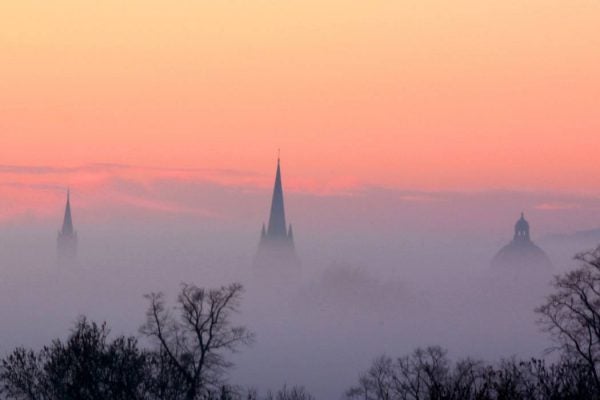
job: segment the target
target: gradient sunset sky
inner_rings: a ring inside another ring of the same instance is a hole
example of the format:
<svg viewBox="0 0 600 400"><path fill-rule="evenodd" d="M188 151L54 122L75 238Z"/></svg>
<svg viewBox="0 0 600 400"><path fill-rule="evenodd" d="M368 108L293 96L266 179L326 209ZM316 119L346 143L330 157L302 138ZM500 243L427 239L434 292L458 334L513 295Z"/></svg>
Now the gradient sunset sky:
<svg viewBox="0 0 600 400"><path fill-rule="evenodd" d="M0 174L3 195L34 202L37 195L24 195L18 184L89 186L119 165L141 180L159 173L169 178L190 179L199 174L224 184L270 186L278 147L285 163L286 183L291 190L329 193L367 185L410 190L540 190L600 193L600 2L593 0L482 1L478 0L364 1L67 1L3 1L0 6Z"/></svg>

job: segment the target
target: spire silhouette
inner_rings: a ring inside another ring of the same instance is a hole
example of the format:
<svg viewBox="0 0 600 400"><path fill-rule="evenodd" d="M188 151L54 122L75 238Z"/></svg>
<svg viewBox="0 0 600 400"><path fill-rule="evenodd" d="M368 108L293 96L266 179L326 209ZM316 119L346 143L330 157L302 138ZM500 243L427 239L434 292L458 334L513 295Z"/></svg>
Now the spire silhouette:
<svg viewBox="0 0 600 400"><path fill-rule="evenodd" d="M298 265L299 261L295 253L293 240L293 232L291 226L288 227L286 222L280 158L278 154L276 171L271 203L268 225L263 224L261 232L261 237L257 254L255 258L255 265L269 265L277 267L284 265Z"/></svg>
<svg viewBox="0 0 600 400"><path fill-rule="evenodd" d="M66 204L64 218L61 233L63 235L72 235L74 232L71 212L70 201L70 188L67 193L67 200Z"/></svg>
<svg viewBox="0 0 600 400"><path fill-rule="evenodd" d="M68 190L64 216L61 230L58 232L57 243L57 251L59 260L61 264L67 264L71 263L75 260L77 252L77 235L74 229L70 201L70 190Z"/></svg>
<svg viewBox="0 0 600 400"><path fill-rule="evenodd" d="M281 175L280 160L278 157L275 181L273 192L272 200L267 232L267 236L274 238L277 237L282 238L286 238L286 225L284 204L282 182Z"/></svg>

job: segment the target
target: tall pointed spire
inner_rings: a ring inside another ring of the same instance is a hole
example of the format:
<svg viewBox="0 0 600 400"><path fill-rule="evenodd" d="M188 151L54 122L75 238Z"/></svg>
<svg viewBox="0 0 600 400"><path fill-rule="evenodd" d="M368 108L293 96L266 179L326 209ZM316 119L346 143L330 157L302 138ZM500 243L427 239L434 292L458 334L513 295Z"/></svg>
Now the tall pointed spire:
<svg viewBox="0 0 600 400"><path fill-rule="evenodd" d="M62 229L58 232L57 245L57 249L59 261L63 264L65 263L70 264L75 260L77 252L77 235L74 229L71 211L70 198L70 190L68 190L64 216L63 220Z"/></svg>
<svg viewBox="0 0 600 400"><path fill-rule="evenodd" d="M280 159L278 156L275 182L273 191L272 200L269 220L268 224L267 235L274 238L276 237L285 238L286 236L286 225L284 205L282 182L281 175Z"/></svg>
<svg viewBox="0 0 600 400"><path fill-rule="evenodd" d="M278 267L285 265L298 265L299 261L294 250L293 236L292 229L286 224L281 171L281 161L278 153L277 165L269 218L266 230L264 223L261 233L261 238L257 254L255 258L255 265L268 265Z"/></svg>
<svg viewBox="0 0 600 400"><path fill-rule="evenodd" d="M61 233L64 235L72 235L74 231L73 226L71 211L70 202L70 189L68 189L67 196L67 200L66 204L64 218Z"/></svg>

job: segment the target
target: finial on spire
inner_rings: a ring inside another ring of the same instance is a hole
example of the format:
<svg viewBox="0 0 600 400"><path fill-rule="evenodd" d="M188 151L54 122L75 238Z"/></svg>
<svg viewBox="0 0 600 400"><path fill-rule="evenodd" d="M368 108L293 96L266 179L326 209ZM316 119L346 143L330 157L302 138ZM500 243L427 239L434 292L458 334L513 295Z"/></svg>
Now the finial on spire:
<svg viewBox="0 0 600 400"><path fill-rule="evenodd" d="M521 218L524 219L524 213L522 210L521 214Z"/></svg>
<svg viewBox="0 0 600 400"><path fill-rule="evenodd" d="M277 160L279 164L280 161L280 148L278 148L278 157Z"/></svg>

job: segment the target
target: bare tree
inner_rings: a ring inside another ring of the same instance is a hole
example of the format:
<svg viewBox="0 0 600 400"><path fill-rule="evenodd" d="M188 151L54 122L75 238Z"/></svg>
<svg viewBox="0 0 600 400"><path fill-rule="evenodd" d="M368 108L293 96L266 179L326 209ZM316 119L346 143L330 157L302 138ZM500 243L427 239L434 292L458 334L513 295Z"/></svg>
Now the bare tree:
<svg viewBox="0 0 600 400"><path fill-rule="evenodd" d="M540 316L539 322L545 331L549 333L557 345L554 349L560 349L564 355L587 366L594 380L597 390L600 391L600 279L600 246L594 250L580 254L575 257L581 263L581 267L555 278L552 287L557 291L548 297L545 304L535 310Z"/></svg>
<svg viewBox="0 0 600 400"><path fill-rule="evenodd" d="M392 359L387 356L383 355L375 359L373 363L366 373L362 374L359 379L359 385L348 390L346 393L347 398L351 399L378 400L389 400L395 398L394 393L398 392L398 388L399 380L397 376L397 372Z"/></svg>
<svg viewBox="0 0 600 400"><path fill-rule="evenodd" d="M505 360L495 366L467 358L453 363L449 361L444 350L436 346L418 349L409 355L401 357L394 361L385 355L377 358L367 372L360 377L357 385L346 392L346 399L367 400L568 400L598 398L597 393L588 385L591 381L587 373L578 366L565 361L548 366L541 360L521 361L513 359Z"/></svg>
<svg viewBox="0 0 600 400"><path fill-rule="evenodd" d="M147 314L147 320L140 330L143 334L156 340L159 348L160 359L158 363L164 381L162 390L170 388L172 398L182 398L190 400L208 397L222 386L225 370L232 365L225 357L226 353L235 351L239 346L250 344L254 336L245 327L232 325L231 318L233 313L237 312L242 291L242 286L236 283L228 286L209 290L189 284L183 284L177 299L177 305L171 309L166 307L163 293L152 293L146 296L150 302ZM181 397L173 395L178 389L181 393Z"/></svg>
<svg viewBox="0 0 600 400"><path fill-rule="evenodd" d="M289 389L285 384L282 389L278 390L276 394L269 392L264 400L316 400L303 386L293 386Z"/></svg>
<svg viewBox="0 0 600 400"><path fill-rule="evenodd" d="M369 370L360 377L358 386L350 389L346 394L348 398L371 400L413 399L448 399L461 398L459 395L472 388L474 379L473 374L479 364L472 361L466 360L457 365L453 372L445 350L437 346L432 346L424 349L417 349L412 354L398 358L395 362L389 357L383 356L376 359Z"/></svg>
<svg viewBox="0 0 600 400"><path fill-rule="evenodd" d="M425 349L418 349L410 356L399 358L397 362L398 366L398 370L402 384L401 385L402 390L406 392L416 399L422 398L427 394L429 399L439 399L443 397L444 389L448 380L449 370L449 361L446 356L446 351L438 346L432 346Z"/></svg>

